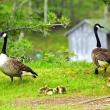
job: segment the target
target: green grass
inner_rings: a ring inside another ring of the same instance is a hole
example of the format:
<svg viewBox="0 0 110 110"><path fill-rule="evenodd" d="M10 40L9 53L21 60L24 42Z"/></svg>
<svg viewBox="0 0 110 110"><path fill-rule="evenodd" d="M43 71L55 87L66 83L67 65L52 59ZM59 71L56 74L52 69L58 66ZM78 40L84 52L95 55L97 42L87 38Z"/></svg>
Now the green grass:
<svg viewBox="0 0 110 110"><path fill-rule="evenodd" d="M33 79L33 78L29 76L25 76L23 77L23 81L21 81L17 78L14 78L14 82L12 84L10 81L9 77L4 75L3 73L0 73L0 110L1 110L7 106L7 108L11 106L10 103L11 101L12 103L14 102L18 99L28 100L33 99L46 99L55 97L55 98L59 97L78 96L102 96L109 95L110 93L110 88L106 86L106 82L107 76L104 77L101 75L102 71L101 69L100 72L101 72L99 75L95 75L94 72L94 68L95 66L93 64L84 62L72 62L74 63L69 62L65 62L65 63L61 65L51 64L51 65L47 63L45 64L47 65L41 65L40 62L33 62L27 64L32 67L38 74L39 75L37 79ZM51 87L55 87L59 85L62 85L66 87L67 91L67 93L63 95L55 95L51 97L52 96L47 96L39 94L39 88L45 85L46 85L47 85ZM44 105L42 105L38 107L40 107L43 108L38 110L43 110ZM62 109L66 106L61 106L62 110L66 110L67 109ZM30 109L30 105L29 108L27 106L27 110ZM25 108L21 107L21 109L25 110ZM16 110L19 106L16 108L15 106ZM13 110L11 109L9 108L9 110ZM72 108L68 108L68 110L70 109ZM61 109L56 109L59 110ZM67 64L67 68L66 66Z"/></svg>

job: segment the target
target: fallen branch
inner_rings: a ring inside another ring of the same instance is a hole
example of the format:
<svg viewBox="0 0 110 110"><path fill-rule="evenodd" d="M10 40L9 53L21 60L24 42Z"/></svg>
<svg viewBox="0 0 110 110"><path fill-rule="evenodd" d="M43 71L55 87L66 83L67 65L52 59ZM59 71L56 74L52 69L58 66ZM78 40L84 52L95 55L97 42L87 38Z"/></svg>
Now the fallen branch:
<svg viewBox="0 0 110 110"><path fill-rule="evenodd" d="M110 98L110 96L105 96L103 97L97 98L88 100L81 102L77 103L80 104L84 104L94 102L98 100L107 99L105 98Z"/></svg>

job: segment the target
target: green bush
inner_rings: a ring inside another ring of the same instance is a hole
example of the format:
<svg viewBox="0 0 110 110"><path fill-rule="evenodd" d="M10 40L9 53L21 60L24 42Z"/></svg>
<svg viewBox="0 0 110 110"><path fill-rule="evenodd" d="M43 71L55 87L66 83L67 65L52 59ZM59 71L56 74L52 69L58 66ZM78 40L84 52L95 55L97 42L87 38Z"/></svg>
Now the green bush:
<svg viewBox="0 0 110 110"><path fill-rule="evenodd" d="M32 50L32 45L30 41L26 39L23 38L22 40L15 40L17 41L10 39L8 39L7 46L7 52L8 56L13 57L15 57L21 60L26 60L26 58L27 54L31 52ZM0 48L2 48L3 42L4 41L0 39Z"/></svg>
<svg viewBox="0 0 110 110"><path fill-rule="evenodd" d="M23 40L18 40L14 42L10 41L8 47L8 53L11 55L13 55L17 57L26 55L27 52L31 50L32 50L32 46L31 42L26 39L21 39Z"/></svg>
<svg viewBox="0 0 110 110"><path fill-rule="evenodd" d="M42 54L42 61L45 61L51 63L63 63L69 60L69 57L75 55L67 50L59 50L57 51L44 51Z"/></svg>
<svg viewBox="0 0 110 110"><path fill-rule="evenodd" d="M26 60L26 58L27 54L31 52L32 50L32 45L30 41L26 39L21 39L23 40L18 40L14 42L10 40L9 42L8 49L7 47L9 55L15 57L20 58L18 59Z"/></svg>

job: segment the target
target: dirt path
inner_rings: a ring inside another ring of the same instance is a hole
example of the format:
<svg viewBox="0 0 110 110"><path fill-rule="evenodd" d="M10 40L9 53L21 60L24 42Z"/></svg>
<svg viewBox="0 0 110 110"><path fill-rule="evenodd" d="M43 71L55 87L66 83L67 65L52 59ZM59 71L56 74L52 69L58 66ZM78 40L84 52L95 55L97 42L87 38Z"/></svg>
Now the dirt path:
<svg viewBox="0 0 110 110"><path fill-rule="evenodd" d="M108 106L110 106L110 96L106 96L104 97L67 97L61 98L63 97L56 98L46 99L42 99L26 100L16 99L14 103L14 105L18 106L27 105L33 106L44 105L62 105L60 104L64 105L79 106L85 106L86 108L86 110L106 110L104 109Z"/></svg>

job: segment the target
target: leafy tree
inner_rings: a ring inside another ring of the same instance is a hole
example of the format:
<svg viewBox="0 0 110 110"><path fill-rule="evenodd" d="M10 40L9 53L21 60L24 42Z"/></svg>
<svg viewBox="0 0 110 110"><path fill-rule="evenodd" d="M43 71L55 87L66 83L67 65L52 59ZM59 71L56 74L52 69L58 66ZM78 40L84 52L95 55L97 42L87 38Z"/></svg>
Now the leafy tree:
<svg viewBox="0 0 110 110"><path fill-rule="evenodd" d="M37 5L35 5L35 3L39 3L40 6L40 2L39 0L37 2L30 0L23 0L25 1L19 0L14 1L16 0L8 0L4 1L6 2L2 1L2 5L0 5L0 16L1 14L0 19L0 23L1 27L0 27L1 29L0 30L7 31L16 30L31 29L35 31L39 31L43 32L44 30L48 30L48 28L57 24L64 26L62 25L64 24L60 24L64 22L65 21L61 22L60 21L62 20L58 19L54 19L51 20L51 17L47 21L46 23L45 20L41 19L45 16L42 17L39 13L35 13L40 10L40 7L37 9ZM52 12L48 12L48 14L50 13ZM52 21L53 22L49 22L51 21ZM52 20L56 20L54 21ZM66 22L65 24L67 24ZM51 23L53 24L50 24Z"/></svg>

